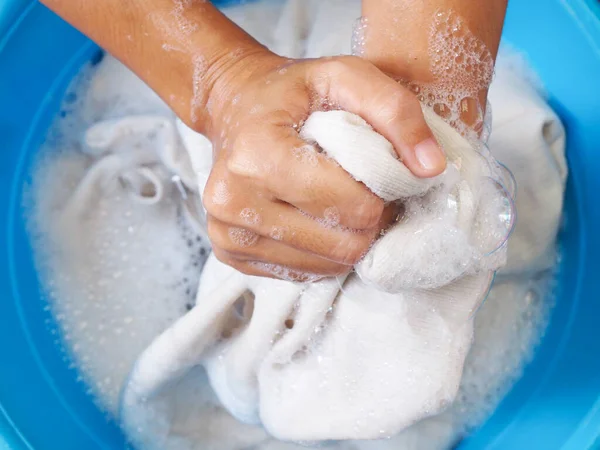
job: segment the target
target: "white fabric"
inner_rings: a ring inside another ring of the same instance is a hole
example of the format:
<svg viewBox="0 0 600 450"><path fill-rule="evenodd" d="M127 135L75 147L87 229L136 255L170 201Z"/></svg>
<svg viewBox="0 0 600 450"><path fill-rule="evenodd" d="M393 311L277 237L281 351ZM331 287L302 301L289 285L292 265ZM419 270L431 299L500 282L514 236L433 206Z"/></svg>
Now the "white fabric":
<svg viewBox="0 0 600 450"><path fill-rule="evenodd" d="M355 276L348 279L341 294L337 284L330 280L306 287L285 282L245 277L211 259L202 278L196 308L155 341L139 360L124 394L124 418L135 422L134 408L200 363L205 365L214 388L223 404L240 419L255 423L261 421L271 434L286 439L375 438L393 434L420 418L441 411L455 395L472 331L471 315L489 281L488 276L466 277L440 290L404 292L393 296L365 287ZM558 222L560 200L555 196L538 200L555 203L547 214L552 224L543 238L539 239L540 255L550 248ZM253 315L231 316L240 296L250 289L255 295ZM391 442L413 442L410 448L418 448L416 433L410 429ZM563 187L564 169L550 181L558 195ZM392 379L397 385L376 386L373 370L382 378ZM530 157L561 160L561 144L555 144L555 154ZM548 114L548 107L538 108L530 108L532 115ZM285 322L290 313L295 325L288 331ZM436 428L435 422L424 420L420 426ZM365 444L364 448L379 448L387 443ZM411 381L420 383L419 389L409 389ZM420 407L411 410L405 406L412 401ZM515 236L526 232L524 227L516 227ZM525 179L535 191L535 180ZM407 367L407 361L418 361L414 367ZM536 250L528 249L522 255L531 255ZM473 291L463 284L474 282ZM454 295L451 288L457 286L461 290ZM363 374L357 380L347 374ZM439 295L444 295L445 301L436 301ZM538 151L547 152L548 144ZM534 136L540 128L530 130Z"/></svg>
<svg viewBox="0 0 600 450"><path fill-rule="evenodd" d="M186 310L186 290L195 293L198 275L205 258L198 259L195 269L188 255L202 245L191 228L195 222L186 218L187 205L171 178L177 170L185 178L180 163L189 160L175 128L174 119L161 115L137 115L119 119L103 120L83 131L83 138L71 143L79 152L67 149L51 149L52 165L43 160L35 182L40 187L36 195L39 204L32 218L34 228L43 240L39 252L44 254L40 266L43 276L50 280L51 296L58 302L57 316L84 378L95 381L90 383L101 404L111 412L116 412L120 390L135 358L152 340ZM134 331L128 331L136 320L146 325ZM160 278L148 275L154 270L161 273Z"/></svg>
<svg viewBox="0 0 600 450"><path fill-rule="evenodd" d="M496 68L496 76L503 83L493 83L488 95L493 107L493 132L488 143L497 159L508 164L517 181L516 205L518 212L518 221L508 246L508 264L500 270L500 274L518 274L524 272L535 272L550 268L554 262L555 247L554 243L560 223L567 169L565 154L565 129L556 114L545 102L534 86L523 76L515 57L500 60Z"/></svg>
<svg viewBox="0 0 600 450"><path fill-rule="evenodd" d="M382 239L386 245L375 244L367 257L370 265L359 272L373 287L368 287L352 274L340 291L339 280L326 280L306 286L295 283L245 276L211 259L204 272L194 310L159 337L139 359L124 395L125 405L136 405L198 364L204 364L212 386L224 406L240 421L263 425L270 434L282 440L320 441L335 439L373 439L394 435L419 419L442 411L453 399L459 384L462 366L471 342L473 313L489 287L492 278L489 269L468 277L460 273L435 285L436 290L423 291L419 284L405 287L401 271L382 279L398 266L408 242L421 239L423 251L432 234L417 234L400 221ZM452 164L456 166L455 172L430 181L414 177L394 155L393 146L359 117L342 111L316 112L309 117L299 135L315 143L376 194L388 201L421 196L437 184L437 191L424 202L444 202L449 192L439 186L458 190L454 220L445 224L468 236L476 214L475 192L483 177L491 175L490 168L465 139L434 114L425 110L426 118ZM234 305L244 294L254 296L251 309L232 325L231 318ZM431 215L415 215L409 222L425 226ZM378 286L396 292L396 296L377 291ZM206 181L206 174L199 174L200 185ZM125 421L134 421L125 408ZM187 150L197 152L199 141ZM208 290L218 278L216 290ZM450 260L450 266L463 265ZM186 134L188 144L193 137Z"/></svg>
<svg viewBox="0 0 600 450"><path fill-rule="evenodd" d="M405 219L391 228L369 251L362 262L357 265L357 272L365 282L387 292L394 293L413 288L439 288L466 273L474 274L486 269L495 269L504 262L502 249L492 258L486 258L487 252L496 249L495 234L481 229L479 224L484 223L489 227L495 227L492 206L505 200L503 194L495 194L490 178L496 176L492 164L471 147L467 141L430 110L423 108L425 117L438 142L445 150L449 166L445 174L433 179L417 178L397 159L393 147L383 136L377 135L361 117L341 111L316 112L309 117L300 133L305 140L317 143L349 173L382 199L389 201L413 199L405 205L408 210ZM505 212L512 214L509 207Z"/></svg>
<svg viewBox="0 0 600 450"><path fill-rule="evenodd" d="M180 205L198 217L193 194L183 201L177 184L171 182L178 161L182 150L174 146L169 124L161 131L153 128L165 120L172 124L172 113L144 84L120 64L107 56L95 74L85 99L89 122L103 121L91 130L84 142L84 153L58 159L44 180L38 180L51 199L36 213L48 229L60 254L51 259L53 270L51 288L59 306L61 326L83 376L90 382L100 402L112 412L117 401L116 396L135 357L168 324L184 313L186 294L172 282L188 277L196 284L187 260L189 250L182 235L177 212ZM528 356L543 321L534 306L544 292L529 287L552 262L553 245L560 218L566 169L564 158L564 129L543 98L513 71L499 64L490 95L494 111L494 132L489 142L493 153L514 171L520 193L516 196L521 216L508 246L508 262L487 301L475 316L475 341L467 357L457 399L444 413L422 420L389 440L335 443L336 450L378 450L451 448L466 426L477 425L495 405ZM135 397L138 408L131 404L123 408L134 430L141 426L145 448L200 450L286 450L300 447L271 439L261 427L243 424L231 417L211 390L202 367L191 368L178 382L174 374L160 367L163 379L154 378L155 384L172 379L150 398ZM283 45L278 33L287 31L289 50L280 50L290 56L315 56L350 52L348 37L353 19L359 14L359 2L348 0L300 0L286 2L287 19L274 24L282 9L253 3L229 12L273 49ZM361 301L361 285L354 279L345 283L344 305L326 314L327 324L349 317L363 306L367 325L379 333L384 316L368 308L382 301L387 294ZM206 173L212 162L209 141L177 124L196 172ZM363 359L379 357L368 353L373 333L365 340L349 329L323 340L328 346L351 341L333 355L342 359L355 346ZM204 274L202 302L215 307L211 291L227 297L227 281ZM227 349L226 341L210 349L215 374L226 364L214 352ZM238 302L225 330L243 323L243 309ZM306 4L312 4L308 15L290 14ZM175 154L163 161L164 148L175 148ZM98 146L98 137L112 135L116 138ZM319 314L316 308L305 308L303 317ZM264 371L263 381L274 378L271 367ZM306 367L319 358L308 353ZM70 199L66 214L61 199ZM163 347L164 355L169 356L173 349ZM297 330L300 311L294 311ZM285 374L276 376L288 381L289 369ZM220 386L220 392L229 392L229 386ZM293 293L284 292L287 304ZM260 296L259 301L269 302L269 296ZM300 292L297 296L305 299L309 293ZM306 399L307 404L315 401L314 395ZM398 350L383 346L382 352ZM352 380L336 381L340 386ZM221 273L218 266L210 271Z"/></svg>

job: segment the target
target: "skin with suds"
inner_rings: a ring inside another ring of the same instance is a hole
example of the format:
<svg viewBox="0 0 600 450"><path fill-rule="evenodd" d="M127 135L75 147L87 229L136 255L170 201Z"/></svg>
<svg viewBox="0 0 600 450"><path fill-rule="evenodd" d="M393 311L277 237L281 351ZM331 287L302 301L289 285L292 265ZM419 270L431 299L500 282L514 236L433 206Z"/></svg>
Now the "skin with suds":
<svg viewBox="0 0 600 450"><path fill-rule="evenodd" d="M270 52L218 11L210 2L199 0L41 0L49 7L123 62L160 95L186 124L211 138L215 151L215 162L204 196L210 238L217 258L245 273L275 277L280 272L263 268L281 266L294 271L325 275L345 273L358 261L394 214L364 186L320 153L298 158L298 149L306 145L298 136L298 128L313 110L340 108L360 115L392 143L399 157L416 176L433 177L445 169L445 159L424 120L416 93L396 81L425 83L433 81L429 44L436 13L453 11L476 39L480 40L495 59L506 7L506 0L363 0L363 16L367 22L362 57L339 57L292 61ZM231 228L245 229L253 242L231 239ZM241 212L250 209L261 220L249 220ZM334 224L331 220L331 212L336 211Z"/></svg>

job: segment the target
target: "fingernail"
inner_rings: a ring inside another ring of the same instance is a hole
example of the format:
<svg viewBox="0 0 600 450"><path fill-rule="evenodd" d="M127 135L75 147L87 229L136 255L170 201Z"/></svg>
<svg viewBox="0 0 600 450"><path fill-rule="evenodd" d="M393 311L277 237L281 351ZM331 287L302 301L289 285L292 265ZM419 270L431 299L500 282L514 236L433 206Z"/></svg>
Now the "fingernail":
<svg viewBox="0 0 600 450"><path fill-rule="evenodd" d="M435 170L444 166L445 162L445 156L443 151L433 138L428 138L415 146L415 153L418 161L423 168L427 170Z"/></svg>

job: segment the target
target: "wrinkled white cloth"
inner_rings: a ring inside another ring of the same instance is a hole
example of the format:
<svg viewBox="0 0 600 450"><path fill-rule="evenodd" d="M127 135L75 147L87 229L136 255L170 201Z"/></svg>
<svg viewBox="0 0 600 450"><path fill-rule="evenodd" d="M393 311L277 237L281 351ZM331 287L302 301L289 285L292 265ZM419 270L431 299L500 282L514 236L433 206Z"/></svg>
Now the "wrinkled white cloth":
<svg viewBox="0 0 600 450"><path fill-rule="evenodd" d="M478 299L473 293L472 302L436 302L436 296L456 297L443 289L424 293L417 303L408 295L372 294L355 276L344 283L342 293L336 280L307 288L288 283L248 278L223 277L232 270L211 259L201 283L196 308L154 343L135 370L142 371L142 387L133 375L125 392L141 405L129 418L138 423L162 424L165 434L179 436L181 448L217 448L228 450L260 445L262 449L296 447L271 441L261 428L240 424L220 408L220 402L255 423L259 401L272 421L270 431L289 436L291 426L304 426L318 431L314 438L321 439L328 434L322 419L331 420L332 412L320 407L335 404L347 416L336 419L355 436L374 434L388 435L419 417L439 411L454 396L471 333L469 319ZM206 182L200 175L210 170L210 142L177 123L177 127L189 150L190 160L174 132L174 119L153 99L138 109L120 108L118 97L104 96L96 98L114 110L103 117L113 117L88 130L84 150L95 163L74 192L62 222L64 240L80 253L70 259L73 267L93 268L96 255L81 243L95 237L106 223L137 205L146 207L145 225L134 233L140 247L151 246L154 238L173 243L173 253L178 253L181 239L174 223L177 219L174 204L182 203L184 211L195 217L196 201L182 201L171 176L177 175L188 194ZM520 188L516 201L522 214L508 247L508 261L501 286L513 283L509 276L526 271L535 273L550 267L554 241L559 222L566 169L564 158L564 132L559 120L532 88L508 71L498 75L503 82L492 86L490 96L494 109L494 131L490 143L493 153L513 170ZM352 18L352 2L333 0L329 2L308 2L317 13L308 11L301 0L287 2L275 34L286 32L286 38L270 46L289 45L282 53L291 56L314 56L348 52L351 20L329 21L334 10ZM439 436L440 447L447 446L456 435L459 405L440 415L420 422L389 441L349 444L348 448L431 448L433 435ZM179 410L157 408L145 419L140 415L146 401L168 398L179 376L188 387L206 383L202 371L192 367L203 360L219 400L207 394L208 413L187 418ZM426 379L431 391L410 391L409 384L372 397L367 384L392 374L417 382ZM152 310L126 273L119 293L140 303L128 313L144 321L144 310ZM411 353L427 339L433 353L442 351L436 346L446 346L455 352L431 365L427 352ZM271 40L263 11L250 20L261 40ZM94 284L119 273L120 266L99 273L87 271L84 283ZM405 397L424 406L417 417L396 399ZM362 421L349 423L347 417L359 416L382 424L381 430L367 429ZM289 406L292 402L307 410L300 425L292 422L300 413ZM324 379L315 367L329 367L331 384L319 385ZM341 362L349 362L346 372L363 374L355 379L346 377L338 369ZM265 320L273 330L282 328L286 335L275 334L274 344L265 329ZM250 318L257 335L238 332ZM277 298L282 307L273 311L265 307ZM407 361L418 361L421 372L405 366ZM139 395L142 391L155 393L151 400ZM148 96L147 89L140 83L140 97ZM277 390L287 396L288 404L282 403ZM120 68L126 76L130 73L117 64L105 67ZM453 277L436 282L445 286ZM357 410L360 403L373 409ZM118 336L107 346L120 344ZM169 270L184 270L175 263ZM440 400L440 404L428 405L431 399ZM210 435L211 447L202 443ZM495 322L481 320L487 328ZM255 290L253 301L246 290ZM475 342L474 350L487 344ZM143 293L157 288L147 285ZM250 315L252 304L258 316ZM475 291L484 291L476 282ZM326 327L336 333L323 333ZM296 364L306 369L299 373ZM331 393L331 385L340 389ZM430 330L424 323L434 323ZM145 430L152 442L152 432ZM398 342L408 343L399 349Z"/></svg>
<svg viewBox="0 0 600 450"><path fill-rule="evenodd" d="M194 250L206 252L208 242L198 238L188 210L195 202L191 196L185 201L171 178L175 173L183 181L189 161L171 116L149 114L102 120L85 130L82 139L77 138L63 151L53 149L50 163L43 160L36 180L38 205L30 220L41 241L38 259L42 275L49 281L51 298L56 302L56 314L83 377L89 381L93 391L107 410L117 412L120 390L135 358L152 339L186 311L185 304L193 301L200 270L206 257L192 257ZM188 172L191 189L195 189L195 176ZM147 324L135 330L130 329L136 321ZM180 188L192 194L181 180ZM152 276L152 271L161 273L160 277Z"/></svg>
<svg viewBox="0 0 600 450"><path fill-rule="evenodd" d="M190 252L180 226L179 209L198 219L187 223L201 222L202 211L192 188L205 182L194 174L207 173L211 166L210 141L177 123L177 130L190 149L192 171L188 171L176 161L187 161L186 151L172 134L174 119L167 107L146 86L118 62L107 56L91 81L86 101L91 104L88 122L97 124L84 140L83 154L63 161L52 169L45 184L51 197L69 200L67 209L53 200L38 215L48 227L62 254L52 261L56 268L52 288L66 318L59 319L79 367L103 405L114 412L118 393L134 360L156 335L185 312L186 288L177 281L189 277L194 291L197 282L185 257ZM488 300L475 315L475 334L455 402L443 413L420 421L389 440L340 442L332 446L338 450L416 449L450 448L467 428L482 422L518 374L543 323L532 305L543 292L529 286L553 261L554 242L559 223L566 170L564 155L564 129L541 95L501 54L490 93L493 111L492 153L513 170L519 189L516 201L521 213L508 247L508 263L501 271ZM148 383L163 384L163 389L128 410L132 435L139 424L144 448L200 450L287 450L301 447L271 439L262 427L244 424L231 417L212 390L203 367L188 369L185 360L180 366L149 368L146 373L164 376ZM360 2L349 0L298 0L248 5L227 12L264 43L286 55L300 57L350 52L351 22L360 14ZM366 338L349 328L323 341L341 359L356 351L366 362L385 318L371 310L387 296L360 301L364 287L349 280L344 287L344 307L324 314L328 323L362 315L373 325L363 328ZM227 297L226 290L215 290L230 281L208 275L228 270L211 261L201 284L203 304L214 308L217 294ZM251 302L246 294L235 304L222 329L230 342L235 336L227 334L246 322ZM315 302L302 315L292 306L293 329L285 328L288 347L273 355L287 355L298 343L289 331L309 322L306 317L320 317ZM219 359L219 352L226 350L227 341L209 349L214 379L228 362ZM285 291L280 294L288 306L294 298L327 298L328 293ZM245 387L238 379L217 378L222 397L231 392L228 384ZM262 372L264 379L290 380L289 371L280 376L271 368ZM318 358L299 352L295 360L310 367ZM397 338L403 341L424 337L424 332ZM337 385L354 384L352 379L337 380ZM252 370L252 362L244 359L242 368ZM243 344L230 345L232 356ZM182 379L170 369L182 369ZM181 186L189 198L181 198ZM381 349L399 355L397 349ZM167 357L174 351L162 348ZM399 308L397 317L407 313ZM173 174L182 182L173 183ZM268 294L258 298L268 302ZM316 400L308 397L304 405Z"/></svg>
<svg viewBox="0 0 600 450"><path fill-rule="evenodd" d="M471 315L489 284L489 271L477 277L465 277L451 285L460 287L455 297L445 289L405 292L395 295L385 294L362 284L354 275L346 281L341 292L337 281L329 280L308 287L286 282L245 277L211 258L203 275L195 308L172 328L159 337L140 358L124 392L124 419L136 423L136 408L200 363L205 366L214 389L223 405L243 422L263 424L270 433L283 439L306 440L376 438L394 434L418 419L441 411L455 396L472 332ZM407 181L405 176L392 176L393 185L369 182L374 165L356 164L356 158L340 165L386 200L401 198L392 193L399 183ZM303 137L316 141L325 151L335 153L336 141L328 142L319 130L331 130L329 120L337 120L336 125L362 126L353 117L325 118ZM368 267L357 270L366 280L384 283L386 264L376 265L367 257ZM560 209L560 195L544 199L555 203L548 214L554 216L543 244L546 249L551 248ZM210 142L179 125L189 149L198 153L202 147L210 148ZM297 44L298 37L289 31L298 28L281 26L277 28L288 32L288 56L302 56L302 46ZM200 160L195 163L201 192L205 183L207 162ZM431 182L418 181L408 188L412 195L431 189ZM291 12L302 10L298 2L289 2L283 13L290 20L300 20ZM463 275L462 271L453 276L423 287L441 287ZM393 279L385 288L393 292L415 286L397 285ZM396 386L375 386L375 381L384 379L397 381ZM532 115L551 114L545 105L540 109L530 108ZM515 241L532 229L516 226ZM560 178L551 180L560 192L563 187ZM406 432L395 438L400 442L412 433ZM516 90L518 95L533 97L533 93ZM411 402L419 407L411 409L405 406ZM418 389L408 388L423 380ZM306 41L320 42L313 35ZM391 231L385 237L394 242ZM398 251L390 252L383 248L393 258ZM376 275L368 274L376 266ZM376 147L383 150L385 142ZM435 301L444 295L445 301Z"/></svg>
<svg viewBox="0 0 600 450"><path fill-rule="evenodd" d="M462 269L446 279L416 277L407 283L401 261L411 241L420 241L412 261L417 262L434 235L427 226L437 211L452 211L444 226L455 230L445 237L468 247L478 214L486 216L488 209L478 207L482 180L495 175L491 165L462 137L433 112L424 110L427 121L447 155L451 169L435 180L415 178L394 155L393 146L359 117L342 111L314 112L305 122L299 136L317 145L352 175L387 202L418 197L428 213L415 213L407 222L399 221L372 247L358 272L371 287L352 274L345 282L325 280L309 285L245 276L211 259L204 272L194 310L165 332L142 354L132 373L124 395L124 421L134 424L138 405L200 363L206 368L211 384L223 405L243 423L262 424L271 435L286 441L315 441L383 438L392 436L424 417L441 412L454 398L471 341L473 312L489 289L494 267L478 267L465 276L467 262L448 259L447 265ZM189 152L197 152L202 140L187 133ZM244 302L240 320L231 321L236 302ZM205 183L207 173L199 173L199 185ZM208 290L216 279L221 281L214 290ZM481 221L491 223L492 217L484 217Z"/></svg>
<svg viewBox="0 0 600 450"><path fill-rule="evenodd" d="M499 59L496 69L496 76L503 83L493 83L488 96L493 108L493 132L489 140L489 145L498 161L508 164L517 182L516 206L518 211L518 220L508 246L508 263L498 273L503 274L517 274L537 272L553 267L555 257L555 238L560 224L564 190L567 174L567 164L565 156L565 130L558 116L547 104L535 84L527 79L522 62L515 56Z"/></svg>
<svg viewBox="0 0 600 450"><path fill-rule="evenodd" d="M493 161L488 161L460 135L429 109L423 108L424 115L438 142L443 147L449 162L445 173L433 179L422 179L411 174L405 166L396 159L393 147L386 139L374 132L366 122L357 116L342 111L316 112L308 118L299 135L308 141L315 142L357 180L362 182L374 193L386 201L402 200L407 210L401 220L390 228L372 247L356 268L362 280L375 288L391 293L399 293L405 289L424 289L439 288L466 274L472 275L499 267L504 261L503 248L487 259L487 254L496 250L512 226L499 218L498 209L509 216L513 214L508 193L500 193L494 184L493 177L502 178L502 168L494 170ZM501 228L491 231L482 229L482 225Z"/></svg>

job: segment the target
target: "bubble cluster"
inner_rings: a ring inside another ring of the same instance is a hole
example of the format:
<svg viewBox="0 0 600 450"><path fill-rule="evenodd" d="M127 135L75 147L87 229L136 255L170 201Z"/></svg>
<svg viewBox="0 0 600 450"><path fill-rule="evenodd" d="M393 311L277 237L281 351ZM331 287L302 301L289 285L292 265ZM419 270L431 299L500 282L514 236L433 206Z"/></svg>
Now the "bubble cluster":
<svg viewBox="0 0 600 450"><path fill-rule="evenodd" d="M240 213L240 218L247 224L252 226L256 226L261 224L262 220L260 214L255 210L251 208L244 208Z"/></svg>
<svg viewBox="0 0 600 450"><path fill-rule="evenodd" d="M431 26L428 45L432 82L426 83L409 80L399 80L415 93L421 102L432 108L452 126L473 142L478 141L484 125L485 93L492 80L494 63L491 53L484 43L470 31L460 16L451 10L436 12Z"/></svg>
<svg viewBox="0 0 600 450"><path fill-rule="evenodd" d="M292 150L294 156L297 160L301 162L309 165L315 168L318 164L318 157L316 149L311 145L307 144L300 147L296 147Z"/></svg>
<svg viewBox="0 0 600 450"><path fill-rule="evenodd" d="M188 36L198 29L198 25L187 18L186 18L184 14L186 9L188 9L194 2L194 0L173 0L174 8L170 14L174 17L177 28L183 35Z"/></svg>
<svg viewBox="0 0 600 450"><path fill-rule="evenodd" d="M227 186L226 182L223 180L218 180L215 184L211 199L215 205L226 205L230 201L231 195Z"/></svg>
<svg viewBox="0 0 600 450"><path fill-rule="evenodd" d="M250 262L249 264L259 270L282 280L294 282L314 282L324 278L322 275L295 270L281 265L261 262Z"/></svg>
<svg viewBox="0 0 600 450"><path fill-rule="evenodd" d="M323 215L323 219L320 220L320 223L324 226L328 228L332 228L337 227L340 223L340 213L338 208L334 206L325 209Z"/></svg>
<svg viewBox="0 0 600 450"><path fill-rule="evenodd" d="M240 247L250 247L254 245L259 240L259 235L249 230L243 228L235 227L229 227L228 234L231 241L233 243Z"/></svg>
<svg viewBox="0 0 600 450"><path fill-rule="evenodd" d="M205 59L200 55L194 55L192 62L193 66L192 87L192 98L190 104L190 117L192 122L195 123L198 121L197 111L202 105L204 95L203 84L203 78L207 69L207 64Z"/></svg>
<svg viewBox="0 0 600 450"><path fill-rule="evenodd" d="M276 226L272 226L269 236L273 239L277 241L281 241L284 237L285 229L284 227Z"/></svg>
<svg viewBox="0 0 600 450"><path fill-rule="evenodd" d="M366 31L368 24L368 18L362 17L357 19L353 26L351 46L351 51L352 55L356 56L363 57L365 52L364 48L366 39Z"/></svg>

